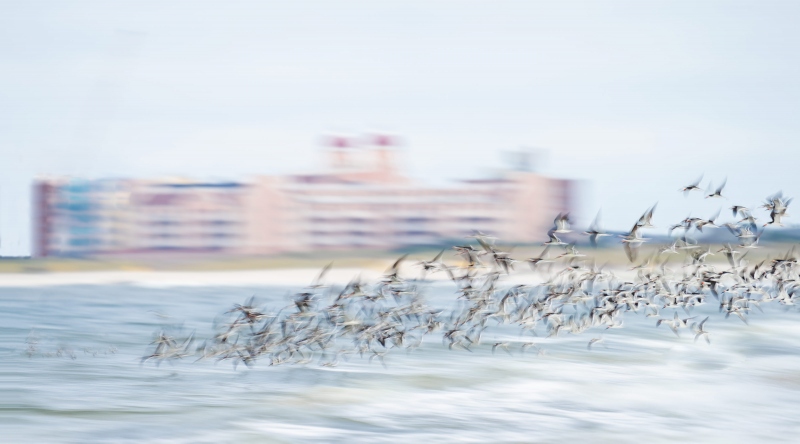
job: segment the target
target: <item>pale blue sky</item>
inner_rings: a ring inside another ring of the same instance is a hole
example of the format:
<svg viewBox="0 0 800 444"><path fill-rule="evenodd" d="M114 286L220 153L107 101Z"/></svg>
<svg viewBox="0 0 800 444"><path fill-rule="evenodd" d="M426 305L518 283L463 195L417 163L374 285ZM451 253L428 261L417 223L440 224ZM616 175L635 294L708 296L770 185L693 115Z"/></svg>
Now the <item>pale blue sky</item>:
<svg viewBox="0 0 800 444"><path fill-rule="evenodd" d="M174 174L231 179L320 168L318 137L331 132L390 131L404 136L403 160L414 177L456 178L489 173L501 164L500 152L525 146L549 149L546 173L589 181L582 214L590 219L601 206L607 228L628 228L650 204L660 201L654 222L663 227L687 215L708 216L723 204L683 197L676 190L702 172L716 182L728 175L729 204L753 205L780 188L790 195L800 194L800 181L794 168L799 156L800 66L800 2L595 1L585 2L486 1L154 2L124 2L1 2L0 16L0 255L30 253L30 182L38 174L75 174L96 177Z"/></svg>

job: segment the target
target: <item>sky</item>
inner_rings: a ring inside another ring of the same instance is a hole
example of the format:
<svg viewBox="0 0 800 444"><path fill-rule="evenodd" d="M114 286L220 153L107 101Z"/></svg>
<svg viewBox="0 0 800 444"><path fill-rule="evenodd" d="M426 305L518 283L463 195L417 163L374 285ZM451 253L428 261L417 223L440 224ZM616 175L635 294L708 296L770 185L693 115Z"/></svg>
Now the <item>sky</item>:
<svg viewBox="0 0 800 444"><path fill-rule="evenodd" d="M319 141L325 134L381 131L402 136L400 155L409 174L432 183L492 174L503 165L503 152L521 149L547 150L546 159L536 168L551 176L582 180L578 222L588 223L600 208L607 229L628 229L649 206L659 203L653 222L663 228L691 214L702 218L735 204L754 206L779 189L788 195L800 195L800 179L794 170L800 158L800 26L800 2L782 1L587 1L292 1L169 2L167 1L0 1L0 255L28 255L31 244L30 188L36 176L139 177L178 175L208 179L245 179L254 175L316 171L323 167ZM728 201L683 196L676 191L704 173L703 186L727 178Z"/></svg>

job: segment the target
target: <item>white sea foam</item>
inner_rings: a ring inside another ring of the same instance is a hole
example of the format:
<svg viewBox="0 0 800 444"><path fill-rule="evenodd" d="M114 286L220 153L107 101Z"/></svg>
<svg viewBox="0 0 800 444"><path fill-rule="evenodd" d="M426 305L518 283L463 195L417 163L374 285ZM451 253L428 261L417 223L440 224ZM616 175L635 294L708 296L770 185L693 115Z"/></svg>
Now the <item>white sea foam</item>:
<svg viewBox="0 0 800 444"><path fill-rule="evenodd" d="M253 287L220 284L247 275L229 272L215 287L175 288L153 278L142 286L111 284L83 286L49 284L0 288L0 393L0 427L7 442L241 442L549 442L571 440L590 442L664 442L687 439L696 442L793 442L800 427L796 411L800 397L800 313L765 306L765 313L751 313L749 326L708 306L693 312L700 320L708 314L712 344L696 341L687 330L679 339L667 328L655 326L655 319L632 313L625 314L625 328L548 338L520 337L514 328L486 332L482 346L473 346L473 351L449 350L433 335L414 353L392 352L386 358L387 368L356 355L330 369L319 365L272 367L260 361L251 369L206 361L139 366L139 360L156 330L176 327L207 338L216 315L253 294ZM42 352L65 346L77 352L76 359L25 355L26 339L35 333ZM269 305L285 304L284 286L258 287L256 295ZM436 284L430 290L433 300L450 301L452 287ZM307 284L319 271L301 270L285 279ZM521 341L535 341L546 354L520 352ZM490 351L494 340L512 342L511 354ZM602 333L605 345L586 350L589 339ZM156 317L150 310L171 316ZM353 272L342 272L348 281Z"/></svg>

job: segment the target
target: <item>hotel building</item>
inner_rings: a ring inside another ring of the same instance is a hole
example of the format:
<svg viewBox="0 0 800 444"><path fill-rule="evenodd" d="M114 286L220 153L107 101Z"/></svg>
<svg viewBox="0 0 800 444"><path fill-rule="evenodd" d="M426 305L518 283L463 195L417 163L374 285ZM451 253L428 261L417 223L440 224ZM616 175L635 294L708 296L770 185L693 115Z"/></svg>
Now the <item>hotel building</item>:
<svg viewBox="0 0 800 444"><path fill-rule="evenodd" d="M34 243L36 256L82 256L170 252L240 255L266 255L296 252L362 249L383 250L418 245L436 245L464 237L478 230L510 242L530 243L544 241L555 215L573 209L576 190L573 181L550 178L519 168L506 171L494 178L456 181L447 186L432 186L412 180L398 170L396 141L391 137L380 135L360 139L337 137L330 139L325 151L329 158L329 169L323 173L263 177L241 182L205 182L180 179L139 180L129 179L84 180L69 178L41 178L34 185Z"/></svg>

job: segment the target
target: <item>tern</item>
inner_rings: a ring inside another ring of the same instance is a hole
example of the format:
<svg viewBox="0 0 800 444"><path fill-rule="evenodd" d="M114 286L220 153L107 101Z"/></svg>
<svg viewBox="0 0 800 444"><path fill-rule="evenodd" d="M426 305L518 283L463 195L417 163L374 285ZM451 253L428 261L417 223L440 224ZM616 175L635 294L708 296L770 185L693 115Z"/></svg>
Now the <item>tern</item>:
<svg viewBox="0 0 800 444"><path fill-rule="evenodd" d="M699 186L700 183L703 177L703 175L702 175L696 179L693 183L680 189L679 191L683 192L685 197L686 196L687 196L690 191L695 190L702 191L702 190Z"/></svg>
<svg viewBox="0 0 800 444"><path fill-rule="evenodd" d="M569 213L559 213L557 217L554 220L554 227L553 231L556 233L567 233L571 232L570 227Z"/></svg>
<svg viewBox="0 0 800 444"><path fill-rule="evenodd" d="M721 193L725 186L727 181L727 177L726 179L724 179L720 186L716 188L716 190L712 193L706 196L706 198L720 198L724 197L721 194ZM713 185L709 184L709 188L713 187L711 186Z"/></svg>
<svg viewBox="0 0 800 444"><path fill-rule="evenodd" d="M588 234L591 245L596 248L597 246L597 238L605 236L611 236L600 228L600 213L599 211L594 220L587 230L582 234Z"/></svg>
<svg viewBox="0 0 800 444"><path fill-rule="evenodd" d="M706 317L703 321L698 324L692 324L692 330L694 331L695 335L694 341L696 342L699 337L703 336L708 344L710 344L709 334L708 331L704 330L704 325L709 318L710 317Z"/></svg>

